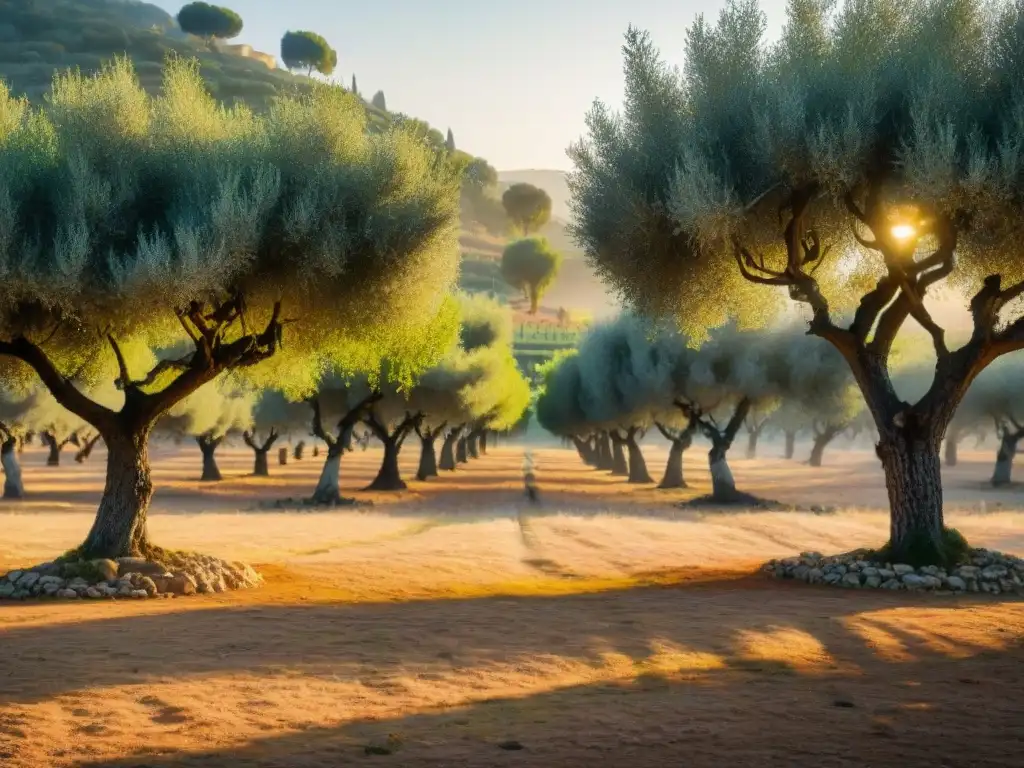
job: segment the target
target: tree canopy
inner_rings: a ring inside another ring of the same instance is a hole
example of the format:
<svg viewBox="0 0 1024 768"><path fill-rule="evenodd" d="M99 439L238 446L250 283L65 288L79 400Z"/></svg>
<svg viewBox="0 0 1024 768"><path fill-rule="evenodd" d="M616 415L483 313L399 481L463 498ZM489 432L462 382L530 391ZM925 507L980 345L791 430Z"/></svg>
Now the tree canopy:
<svg viewBox="0 0 1024 768"><path fill-rule="evenodd" d="M552 207L552 200L546 191L528 183L517 183L510 186L502 195L502 204L509 219L525 236L543 227L550 219Z"/></svg>
<svg viewBox="0 0 1024 768"><path fill-rule="evenodd" d="M316 33L309 31L287 31L281 39L281 57L287 69L300 69L305 68L310 75L314 69L324 76L330 76L334 71L338 62L337 53L323 37ZM353 87L355 84L355 78L353 74Z"/></svg>
<svg viewBox="0 0 1024 768"><path fill-rule="evenodd" d="M382 111L387 111L387 104L385 95L382 90L378 90L373 96L371 100L372 106Z"/></svg>
<svg viewBox="0 0 1024 768"><path fill-rule="evenodd" d="M730 0L714 25L700 16L688 32L682 71L667 66L646 33L630 28L625 41L626 97L621 115L598 103L588 116L588 135L572 147L573 233L599 271L630 303L647 311L676 313L694 336L738 313L744 323L764 324L786 294L763 287L783 288L810 313L810 331L832 342L847 361L877 424L892 512L890 554L944 561L938 443L969 382L997 356L1024 347L1024 319L1011 304L1024 293L1024 261L1020 254L1024 142L1019 140L1024 101L1024 7L1012 2L852 0L840 5L792 0L779 42L765 42L765 19L755 0ZM920 400L904 403L891 386L886 366L895 336L909 318L928 331L937 359L932 383ZM952 350L925 302L929 290L944 280L970 296L973 330L965 345ZM837 314L854 309L848 325Z"/></svg>
<svg viewBox="0 0 1024 768"><path fill-rule="evenodd" d="M306 96L278 100L267 115L258 116L243 107L223 109L206 93L194 62L170 61L161 96L149 97L139 86L129 62L117 61L92 78L70 73L56 77L49 103L38 110L0 90L0 246L0 355L9 381L34 370L60 404L102 432L113 467L148 475L147 462L127 458L144 450L145 437L159 415L225 370L246 369L256 379L280 372L294 388L312 388L327 361L355 361L361 365L387 354L435 316L457 273L458 175L445 159L399 128L383 133L367 132L365 111L355 98L334 87L319 84ZM117 381L124 397L120 410L99 403L71 384L70 376ZM145 505L137 500L114 509L102 505L98 520L128 520L131 535L142 535ZM139 546L124 540L120 523L111 526L95 550L121 554ZM134 350L186 350L142 367ZM123 516L127 506L143 513Z"/></svg>
<svg viewBox="0 0 1024 768"><path fill-rule="evenodd" d="M525 238L513 242L504 249L501 261L501 274L508 284L525 292L530 302L530 314L536 314L540 300L557 277L561 265L562 257L544 238Z"/></svg>
<svg viewBox="0 0 1024 768"><path fill-rule="evenodd" d="M200 37L209 38L230 39L240 34L243 28L243 20L237 13L228 8L204 2L193 2L187 4L180 9L176 17L179 25L184 32Z"/></svg>

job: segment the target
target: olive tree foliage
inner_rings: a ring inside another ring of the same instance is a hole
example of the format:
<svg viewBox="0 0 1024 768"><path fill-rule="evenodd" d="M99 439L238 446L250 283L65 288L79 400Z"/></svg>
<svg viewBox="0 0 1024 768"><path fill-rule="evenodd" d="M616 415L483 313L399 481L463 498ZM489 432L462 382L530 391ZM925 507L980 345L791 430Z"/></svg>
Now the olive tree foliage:
<svg viewBox="0 0 1024 768"><path fill-rule="evenodd" d="M185 5L180 9L176 17L178 24L184 32L211 40L215 38L220 39L228 39L233 38L240 34L243 28L243 20L237 13L228 8L204 2L193 2Z"/></svg>
<svg viewBox="0 0 1024 768"><path fill-rule="evenodd" d="M588 116L588 136L572 147L573 233L604 277L640 308L678 313L697 334L738 310L746 323L763 323L786 291L809 312L809 331L831 342L847 361L876 423L891 508L889 555L941 562L955 556L944 533L938 452L943 433L971 381L995 358L1024 346L1024 324L1019 299L1024 292L1021 188L1024 163L1024 9L1019 2L967 0L849 0L842 4L793 0L780 41L767 44L764 17L754 0L730 0L715 25L700 16L687 35L682 72L665 65L647 34L630 28L625 43L626 97L621 115L598 103ZM894 392L888 367L893 338L910 319L927 331L936 355L931 384L919 400L907 403ZM967 295L973 328L965 344L952 349L924 299L943 281ZM850 322L838 320L841 311L853 310Z"/></svg>
<svg viewBox="0 0 1024 768"><path fill-rule="evenodd" d="M283 62L288 69L306 69L309 76L315 70L325 76L330 76L337 67L338 60L337 53L321 35L310 31L287 31L282 38L280 54ZM357 96L357 93L353 87L352 93ZM355 81L353 75L353 86Z"/></svg>
<svg viewBox="0 0 1024 768"><path fill-rule="evenodd" d="M546 191L528 183L517 183L511 185L502 195L501 201L508 218L525 237L543 227L550 219L552 208L552 200Z"/></svg>
<svg viewBox="0 0 1024 768"><path fill-rule="evenodd" d="M242 370L256 378L278 373L293 387L313 386L326 362L344 354L373 358L385 353L393 339L430 320L456 277L458 178L446 161L400 130L368 133L364 107L340 89L318 84L307 96L277 100L267 114L258 116L241 106L224 110L206 93L195 63L169 60L161 95L147 96L128 62L120 59L89 78L73 72L56 77L47 104L38 110L0 90L0 357L7 380L33 370L61 405L101 433L108 449L107 481L97 518L81 552L89 556L119 556L150 551L145 521L152 490L146 447L154 423L171 407L227 370ZM116 383L123 396L119 408L102 404L71 383L79 373ZM134 348L171 350L180 343L187 351L146 366L133 365Z"/></svg>
<svg viewBox="0 0 1024 768"><path fill-rule="evenodd" d="M562 257L545 238L523 238L513 242L504 249L501 260L501 272L504 279L510 286L523 291L529 302L529 314L536 314L540 300L556 279L561 266Z"/></svg>

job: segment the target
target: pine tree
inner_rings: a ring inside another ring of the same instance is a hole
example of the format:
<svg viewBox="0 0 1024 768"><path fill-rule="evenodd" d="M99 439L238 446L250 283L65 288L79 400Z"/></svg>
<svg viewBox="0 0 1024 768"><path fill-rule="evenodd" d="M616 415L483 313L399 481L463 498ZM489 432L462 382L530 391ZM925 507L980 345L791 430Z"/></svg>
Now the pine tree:
<svg viewBox="0 0 1024 768"><path fill-rule="evenodd" d="M371 102L374 107L382 111L387 111L387 105L385 95L383 91L379 90L374 95Z"/></svg>
<svg viewBox="0 0 1024 768"><path fill-rule="evenodd" d="M351 93L358 96L359 94L356 77L354 73L352 77L351 88Z"/></svg>
<svg viewBox="0 0 1024 768"><path fill-rule="evenodd" d="M446 143L446 147L449 152L453 152L456 148L454 136L453 132L450 127L447 132Z"/></svg>

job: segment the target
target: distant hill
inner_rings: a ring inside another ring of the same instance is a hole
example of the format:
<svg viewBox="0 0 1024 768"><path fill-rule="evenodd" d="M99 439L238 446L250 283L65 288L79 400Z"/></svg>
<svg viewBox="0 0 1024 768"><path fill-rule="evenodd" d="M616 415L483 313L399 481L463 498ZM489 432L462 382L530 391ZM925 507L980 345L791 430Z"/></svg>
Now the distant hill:
<svg viewBox="0 0 1024 768"><path fill-rule="evenodd" d="M201 73L211 93L225 105L243 101L259 112L265 109L272 98L279 93L309 89L311 80L270 66L263 61L234 52L222 51L182 32L171 15L154 5L136 0L0 0L0 76L14 93L38 102L49 89L55 71L78 68L85 73L93 73L117 55L127 55L133 62L142 86L155 93L161 85L163 65L167 55L172 53L199 60ZM383 126L390 122L390 116L365 105L372 125Z"/></svg>

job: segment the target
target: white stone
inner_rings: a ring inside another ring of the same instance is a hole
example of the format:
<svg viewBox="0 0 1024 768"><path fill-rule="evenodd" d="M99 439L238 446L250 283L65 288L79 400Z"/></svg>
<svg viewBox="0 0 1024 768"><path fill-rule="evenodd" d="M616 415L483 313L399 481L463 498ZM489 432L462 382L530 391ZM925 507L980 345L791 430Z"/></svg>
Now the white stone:
<svg viewBox="0 0 1024 768"><path fill-rule="evenodd" d="M904 576L908 574L912 574L916 571L911 565L901 563L893 565L892 569L897 576Z"/></svg>
<svg viewBox="0 0 1024 768"><path fill-rule="evenodd" d="M70 599L77 599L79 596L77 592L73 589L67 588L63 588L65 589L60 589L56 592L56 596L61 598Z"/></svg>
<svg viewBox="0 0 1024 768"><path fill-rule="evenodd" d="M887 568L878 568L877 571L877 575L885 581L892 579L896 576L895 571Z"/></svg>
<svg viewBox="0 0 1024 768"><path fill-rule="evenodd" d="M93 599L100 599L104 597L104 593L100 592L96 587L90 586L85 591L86 597Z"/></svg>
<svg viewBox="0 0 1024 768"><path fill-rule="evenodd" d="M926 587L926 579L931 577L920 576L913 573L908 573L902 577L902 581L907 589L920 589Z"/></svg>
<svg viewBox="0 0 1024 768"><path fill-rule="evenodd" d="M1007 570L1004 566L998 565L991 565L981 570L981 578L987 581L993 581L1006 576Z"/></svg>
<svg viewBox="0 0 1024 768"><path fill-rule="evenodd" d="M861 568L861 573L866 577L879 576L880 572L878 568L873 566L868 565Z"/></svg>
<svg viewBox="0 0 1024 768"><path fill-rule="evenodd" d="M949 576L946 580L946 585L951 589L962 591L966 591L967 587L965 580L957 576Z"/></svg>

